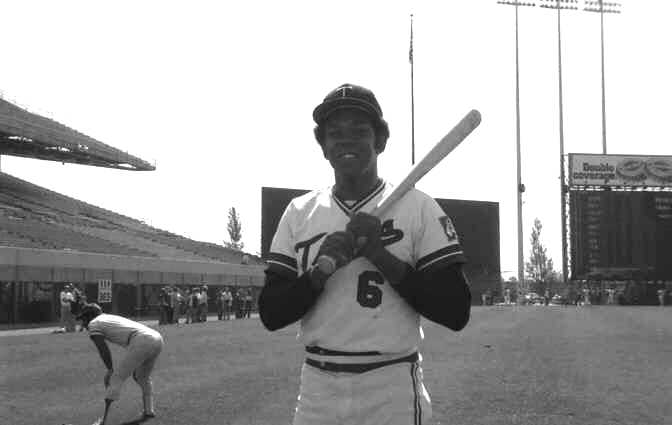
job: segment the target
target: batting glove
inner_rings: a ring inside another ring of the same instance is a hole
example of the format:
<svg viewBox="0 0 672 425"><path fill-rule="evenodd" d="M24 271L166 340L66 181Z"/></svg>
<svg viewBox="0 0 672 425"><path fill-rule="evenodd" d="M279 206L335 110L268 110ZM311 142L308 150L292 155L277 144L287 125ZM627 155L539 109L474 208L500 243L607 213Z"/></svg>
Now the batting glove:
<svg viewBox="0 0 672 425"><path fill-rule="evenodd" d="M382 226L380 219L370 214L359 212L351 218L346 227L346 231L352 234L355 238L357 249L357 254L370 259L376 253L384 247L381 240Z"/></svg>

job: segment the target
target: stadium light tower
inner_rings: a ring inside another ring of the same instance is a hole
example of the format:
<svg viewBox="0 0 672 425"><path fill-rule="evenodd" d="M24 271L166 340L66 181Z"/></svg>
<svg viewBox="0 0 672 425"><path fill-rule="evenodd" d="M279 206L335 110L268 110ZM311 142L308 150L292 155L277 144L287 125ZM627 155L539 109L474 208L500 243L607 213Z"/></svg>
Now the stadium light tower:
<svg viewBox="0 0 672 425"><path fill-rule="evenodd" d="M565 178L564 149L564 127L563 102L562 54L561 21L561 10L576 10L578 7L578 0L542 0L541 8L557 9L557 27L558 71L559 126L560 164L560 185L561 207L561 229L562 251L562 278L563 284L567 282L568 273L567 260L566 216L566 201Z"/></svg>
<svg viewBox="0 0 672 425"><path fill-rule="evenodd" d="M519 25L518 14L518 6L529 7L533 7L537 4L533 2L527 2L515 0L498 0L497 4L509 5L514 6L515 12L515 99L516 121L516 127L517 183L516 187L517 197L517 226L518 248L518 285L524 285L524 265L523 242L522 207L522 194L525 190L521 180L521 159L520 136L520 108L519 85L519 34L518 29Z"/></svg>
<svg viewBox="0 0 672 425"><path fill-rule="evenodd" d="M586 11L600 13L600 24L601 46L601 76L602 98L602 140L603 154L607 154L606 129L606 118L605 95L605 77L604 54L604 13L621 13L620 10L621 4L613 2L605 2L602 0L596 1L585 1L583 10Z"/></svg>

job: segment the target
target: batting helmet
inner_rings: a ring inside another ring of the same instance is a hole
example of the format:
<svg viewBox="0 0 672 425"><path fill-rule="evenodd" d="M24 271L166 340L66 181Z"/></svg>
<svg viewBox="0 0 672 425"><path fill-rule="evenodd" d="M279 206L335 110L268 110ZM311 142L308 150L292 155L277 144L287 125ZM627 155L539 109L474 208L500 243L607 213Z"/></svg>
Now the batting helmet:
<svg viewBox="0 0 672 425"><path fill-rule="evenodd" d="M80 312L77 316L77 320L81 320L87 323L102 313L102 308L98 304L94 303L87 303L82 307Z"/></svg>
<svg viewBox="0 0 672 425"><path fill-rule="evenodd" d="M346 83L329 92L321 104L316 107L313 112L313 119L317 125L314 129L314 134L319 144L321 144L324 136L324 130L323 125L328 115L337 110L342 109L357 109L366 113L372 118L376 134L376 142L378 150L381 152L385 149L386 142L389 137L389 128L387 123L383 118L383 112L375 96L371 90L361 86Z"/></svg>

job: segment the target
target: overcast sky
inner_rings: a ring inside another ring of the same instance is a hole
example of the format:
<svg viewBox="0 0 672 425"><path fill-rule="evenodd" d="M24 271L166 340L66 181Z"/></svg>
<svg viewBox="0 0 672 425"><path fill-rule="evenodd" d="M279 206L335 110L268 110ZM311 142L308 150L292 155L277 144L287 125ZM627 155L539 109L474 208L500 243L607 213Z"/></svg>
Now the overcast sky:
<svg viewBox="0 0 672 425"><path fill-rule="evenodd" d="M482 126L416 186L434 197L498 202L500 208L501 268L506 277L517 270L516 205L514 7L497 4L495 0L407 1L140 1L24 1L2 3L0 90L5 98L157 165L154 172L131 172L2 156L2 171L78 199L142 220L152 225L199 240L221 243L228 238L225 213L233 205L241 214L246 251L260 251L260 203L262 186L308 189L331 185L334 176L312 135L311 112L329 90L345 82L371 87L380 102L392 133L385 152L379 158L380 175L397 182L410 167L411 137L409 39L410 14L414 13L414 47L416 158L420 158L472 108L482 111ZM621 14L605 14L605 48L607 153L672 155L672 131L669 124L672 68L670 50L672 5L665 0L624 1ZM520 83L521 130L525 256L529 255L529 236L535 216L543 222L542 240L559 270L561 264L559 160L557 19L556 10L520 7ZM562 50L565 152L598 153L602 151L599 14L580 11L562 12Z"/></svg>

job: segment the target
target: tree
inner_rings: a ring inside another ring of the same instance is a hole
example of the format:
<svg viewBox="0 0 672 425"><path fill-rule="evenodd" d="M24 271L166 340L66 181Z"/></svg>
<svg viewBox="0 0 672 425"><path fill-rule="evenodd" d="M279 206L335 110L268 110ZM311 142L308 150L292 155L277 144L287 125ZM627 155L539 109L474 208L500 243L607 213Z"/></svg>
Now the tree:
<svg viewBox="0 0 672 425"><path fill-rule="evenodd" d="M547 251L541 241L542 222L536 217L530 238L531 248L529 260L525 263L527 276L534 285L532 289L538 292L546 289L546 285L553 277L553 263L552 259L547 257Z"/></svg>
<svg viewBox="0 0 672 425"><path fill-rule="evenodd" d="M242 223L240 217L235 208L236 207L231 207L228 212L228 217L227 230L230 238L230 242L224 241L224 245L229 248L240 251L244 248L244 244L245 243L241 242L242 236Z"/></svg>

